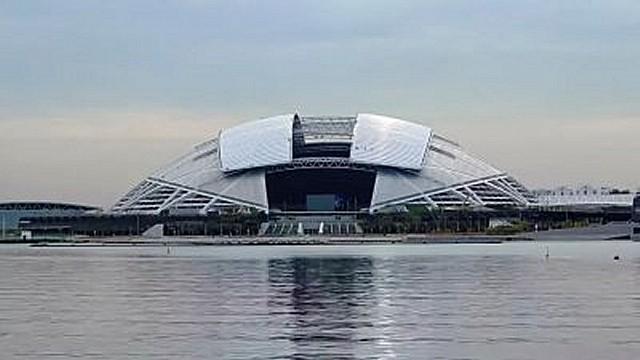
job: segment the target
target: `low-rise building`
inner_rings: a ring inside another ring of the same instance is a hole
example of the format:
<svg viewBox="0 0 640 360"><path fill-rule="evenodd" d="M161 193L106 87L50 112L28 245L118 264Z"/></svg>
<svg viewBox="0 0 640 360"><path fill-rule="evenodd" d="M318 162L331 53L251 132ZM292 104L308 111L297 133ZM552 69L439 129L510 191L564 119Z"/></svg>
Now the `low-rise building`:
<svg viewBox="0 0 640 360"><path fill-rule="evenodd" d="M97 207L84 205L57 202L35 201L17 201L13 202L0 202L0 227L2 231L1 237L8 232L18 230L20 219L24 218L45 217L78 216L83 215L100 213L102 209Z"/></svg>
<svg viewBox="0 0 640 360"><path fill-rule="evenodd" d="M633 203L632 212L632 216L631 239L635 241L640 241L640 192L635 197Z"/></svg>
<svg viewBox="0 0 640 360"><path fill-rule="evenodd" d="M534 190L533 192L537 197L539 206L544 207L597 207L601 208L606 207L631 207L635 196L635 192L625 189L620 189L609 187L597 187L585 185L586 186L574 187L564 186L550 190Z"/></svg>

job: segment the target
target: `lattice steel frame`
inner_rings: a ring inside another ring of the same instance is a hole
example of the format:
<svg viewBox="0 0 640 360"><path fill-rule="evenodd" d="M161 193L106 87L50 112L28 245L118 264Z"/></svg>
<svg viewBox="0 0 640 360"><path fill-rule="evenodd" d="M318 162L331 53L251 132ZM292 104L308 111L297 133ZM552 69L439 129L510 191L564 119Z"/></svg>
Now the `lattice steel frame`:
<svg viewBox="0 0 640 360"><path fill-rule="evenodd" d="M246 208L250 208L262 211L269 211L264 206L192 188L154 178L147 178L124 197L112 208L112 212L117 213L158 214L168 209L189 210L204 215L211 210L231 207Z"/></svg>
<svg viewBox="0 0 640 360"><path fill-rule="evenodd" d="M531 206L537 202L536 198L520 184L506 174L502 174L495 176L481 179L415 194L376 205L370 208L370 212L374 212L389 207L409 204L448 208L451 207L497 207L501 206L522 207Z"/></svg>

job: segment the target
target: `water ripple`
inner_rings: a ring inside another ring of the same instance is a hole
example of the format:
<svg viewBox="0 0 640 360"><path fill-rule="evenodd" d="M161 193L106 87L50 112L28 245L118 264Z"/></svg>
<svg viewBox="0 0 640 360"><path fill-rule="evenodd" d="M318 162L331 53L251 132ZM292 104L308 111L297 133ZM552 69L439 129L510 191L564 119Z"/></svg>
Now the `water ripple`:
<svg viewBox="0 0 640 360"><path fill-rule="evenodd" d="M159 249L39 249L17 246L0 248L0 347L3 359L123 358L144 359L391 359L414 358L455 359L638 358L640 343L632 336L640 331L640 246L630 243L554 244L554 259L545 262L538 244L509 244L489 247L463 246L304 247L178 248L168 257ZM607 255L613 245L626 261L614 264Z"/></svg>

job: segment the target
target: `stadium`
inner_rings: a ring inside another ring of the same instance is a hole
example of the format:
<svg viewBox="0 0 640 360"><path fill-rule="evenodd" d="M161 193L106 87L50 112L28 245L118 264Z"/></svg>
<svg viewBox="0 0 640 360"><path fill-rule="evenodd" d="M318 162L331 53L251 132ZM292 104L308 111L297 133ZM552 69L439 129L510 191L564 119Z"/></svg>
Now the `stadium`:
<svg viewBox="0 0 640 360"><path fill-rule="evenodd" d="M307 116L288 114L247 122L219 132L218 136L195 146L192 151L149 176L120 199L112 208L113 214L164 215L262 212L271 216L328 216L401 212L412 206L449 209L465 207L486 209L523 208L535 203L535 197L510 175L469 154L457 143L420 124L390 117L371 114L359 114L355 116Z"/></svg>

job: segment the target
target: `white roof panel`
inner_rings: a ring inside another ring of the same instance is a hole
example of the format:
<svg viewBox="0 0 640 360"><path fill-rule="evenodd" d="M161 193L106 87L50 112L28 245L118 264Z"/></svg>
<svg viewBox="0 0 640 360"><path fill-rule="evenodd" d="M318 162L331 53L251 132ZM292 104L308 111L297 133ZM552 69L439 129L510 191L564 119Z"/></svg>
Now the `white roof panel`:
<svg viewBox="0 0 640 360"><path fill-rule="evenodd" d="M370 114L358 114L356 121L351 149L351 161L355 163L395 167L416 170L422 170L432 131L429 127L389 117Z"/></svg>
<svg viewBox="0 0 640 360"><path fill-rule="evenodd" d="M220 154L220 169L226 172L289 163L292 159L292 137L293 115L281 115L242 124L222 131L219 138Z"/></svg>

